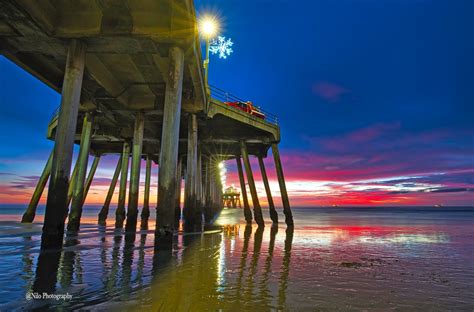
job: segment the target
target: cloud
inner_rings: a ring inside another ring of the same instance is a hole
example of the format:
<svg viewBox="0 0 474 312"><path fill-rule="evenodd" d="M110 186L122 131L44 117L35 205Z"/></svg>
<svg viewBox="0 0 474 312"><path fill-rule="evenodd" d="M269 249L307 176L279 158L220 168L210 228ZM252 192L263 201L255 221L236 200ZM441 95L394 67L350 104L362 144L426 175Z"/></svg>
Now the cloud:
<svg viewBox="0 0 474 312"><path fill-rule="evenodd" d="M324 81L320 81L315 83L312 85L312 93L328 101L333 103L338 102L340 101L342 96L350 92L349 90L339 85L332 83Z"/></svg>

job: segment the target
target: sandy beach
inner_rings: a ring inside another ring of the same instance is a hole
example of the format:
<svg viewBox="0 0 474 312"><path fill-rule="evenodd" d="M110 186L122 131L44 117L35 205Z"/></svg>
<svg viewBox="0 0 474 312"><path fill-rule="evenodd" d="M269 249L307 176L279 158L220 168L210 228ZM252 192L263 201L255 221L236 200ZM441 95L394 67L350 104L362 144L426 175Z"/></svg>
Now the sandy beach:
<svg viewBox="0 0 474 312"><path fill-rule="evenodd" d="M345 208L294 209L296 227L290 230L281 224L277 227L246 226L241 209L224 209L213 227L202 233L180 233L175 236L173 251L154 248L154 221L149 221L148 230L142 230L131 236L115 230L112 224L106 227L97 227L91 208L78 236L67 237L63 251L49 253L38 262L41 228L40 223L25 225L14 221L15 215L3 215L0 228L2 265L0 273L0 310L17 310L47 307L93 310L227 310L250 310L254 311L281 310L305 311L310 310L471 310L473 306L472 295L474 291L473 240L474 210L470 208L453 208L448 209L424 208ZM36 300L27 297L38 290L71 297Z"/></svg>

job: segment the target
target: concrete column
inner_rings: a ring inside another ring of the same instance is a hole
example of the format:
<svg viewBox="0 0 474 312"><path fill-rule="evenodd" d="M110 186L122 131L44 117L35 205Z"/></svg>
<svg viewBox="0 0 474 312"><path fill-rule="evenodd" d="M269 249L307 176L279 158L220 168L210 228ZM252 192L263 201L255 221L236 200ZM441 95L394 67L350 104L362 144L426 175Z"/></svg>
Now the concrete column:
<svg viewBox="0 0 474 312"><path fill-rule="evenodd" d="M194 114L190 114L188 120L188 135L187 158L186 174L185 185L185 195L183 211L183 216L185 225L192 228L197 220L197 210L196 203L197 205L196 193L197 171L197 128L198 130L197 121L197 116Z"/></svg>
<svg viewBox="0 0 474 312"><path fill-rule="evenodd" d="M119 194L118 203L116 211L116 217L115 228L123 228L123 223L125 219L125 207L126 193L127 185L128 171L129 163L130 149L130 145L128 142L124 142L122 154L121 173L119 189Z"/></svg>
<svg viewBox="0 0 474 312"><path fill-rule="evenodd" d="M76 181L78 166L79 168L78 163L76 159L76 163L75 165L72 173L70 179L70 183L68 188L68 192L67 207L68 208L70 204L72 199L74 186ZM66 212L65 218L67 217L68 211L67 209Z"/></svg>
<svg viewBox="0 0 474 312"><path fill-rule="evenodd" d="M82 206L84 205L87 195L91 185L96 171L101 158L101 155L96 155L94 158L92 165L86 180L84 190L84 196L82 204Z"/></svg>
<svg viewBox="0 0 474 312"><path fill-rule="evenodd" d="M144 127L144 116L143 112L138 112L135 119L134 134L132 150L132 158L130 178L129 199L127 214L126 231L135 231L136 227L138 212L139 189L140 171L141 160L143 143Z"/></svg>
<svg viewBox="0 0 474 312"><path fill-rule="evenodd" d="M169 51L169 66L168 79L166 85L161 146L160 155L159 185L158 189L157 222L156 230L158 231L169 233L173 231L175 220L175 209L177 181L176 174L178 158L179 136L183 74L184 64L184 53L182 49L177 47L172 47Z"/></svg>
<svg viewBox="0 0 474 312"><path fill-rule="evenodd" d="M244 207L244 213L245 219L247 223L251 223L252 221L252 214L249 205L244 176L240 157L238 156L237 155L236 160L238 171L240 184L243 201Z"/></svg>
<svg viewBox="0 0 474 312"><path fill-rule="evenodd" d="M216 190L217 196L216 204L215 208L214 215L220 212L220 211L223 207L223 187L220 176L220 172L218 172L217 175L218 175L216 180L217 182L217 192Z"/></svg>
<svg viewBox="0 0 474 312"><path fill-rule="evenodd" d="M51 152L50 155L37 184L29 204L22 218L22 223L29 223L33 222L36 212L37 206L41 197L51 172L51 168L52 162L53 152Z"/></svg>
<svg viewBox="0 0 474 312"><path fill-rule="evenodd" d="M147 155L146 160L146 168L145 183L144 198L143 207L141 215L142 220L148 220L150 214L149 207L150 190L151 176L152 161L150 155Z"/></svg>
<svg viewBox="0 0 474 312"><path fill-rule="evenodd" d="M202 203L203 209L205 209L207 205L208 195L208 190L209 170L209 162L207 156L204 156L204 159L202 159Z"/></svg>
<svg viewBox="0 0 474 312"><path fill-rule="evenodd" d="M178 162L176 173L177 177L176 197L175 208L175 212L174 216L177 223L179 223L179 222L181 215L181 209L180 205L181 199L181 194L182 174L182 157L179 157Z"/></svg>
<svg viewBox="0 0 474 312"><path fill-rule="evenodd" d="M202 223L202 206L203 202L202 197L202 159L201 152L198 148L197 158L196 175L196 184L195 182L196 190L196 218L200 219L199 220L199 223Z"/></svg>
<svg viewBox="0 0 474 312"><path fill-rule="evenodd" d="M254 216L256 223L260 226L264 226L264 222L262 213L258 198L258 196L253 176L246 145L243 141L240 141L241 151L248 182L254 208Z"/></svg>
<svg viewBox="0 0 474 312"><path fill-rule="evenodd" d="M203 188L202 190L203 194L202 199L203 197L203 204L202 204L205 221L206 222L210 222L212 219L212 213L210 199L210 186L209 188L210 180L210 161L208 157L206 157L203 161Z"/></svg>
<svg viewBox="0 0 474 312"><path fill-rule="evenodd" d="M64 233L64 228L65 216L67 212L67 198L75 132L81 91L85 61L85 54L86 48L84 44L78 40L72 39L69 44L64 77L62 88L62 96L55 138L55 143L52 163L51 176L49 186L41 244L42 248L61 247Z"/></svg>
<svg viewBox="0 0 474 312"><path fill-rule="evenodd" d="M213 217L214 206L215 200L215 190L214 186L215 180L215 162L210 159L209 158L208 165L208 172L209 170L208 179L208 197L207 204L208 218L210 221Z"/></svg>
<svg viewBox="0 0 474 312"><path fill-rule="evenodd" d="M275 166L277 174L281 195L284 211L285 218L285 222L288 226L292 226L294 224L288 196L282 167L277 143L272 143L272 153L274 157Z"/></svg>
<svg viewBox="0 0 474 312"><path fill-rule="evenodd" d="M92 131L93 117L92 113L86 113L84 118L82 131L80 144L80 148L76 166L77 166L77 174L74 186L72 197L71 210L69 214L68 231L79 231L80 221L82 213L82 205L84 197L84 185L86 176Z"/></svg>
<svg viewBox="0 0 474 312"><path fill-rule="evenodd" d="M98 221L99 225L106 225L106 220L108 215L109 209L110 204L113 196L120 173L122 160L123 155L121 155L117 163L117 164L107 195L103 206L98 216Z"/></svg>
<svg viewBox="0 0 474 312"><path fill-rule="evenodd" d="M213 216L215 216L220 210L223 206L222 191L222 187L220 175L220 171L218 168L219 161L215 161L214 167L215 169L214 173L213 194L213 199L214 197L212 211Z"/></svg>
<svg viewBox="0 0 474 312"><path fill-rule="evenodd" d="M268 201L270 216L271 219L273 223L277 224L278 222L278 215L276 211L271 192L267 175L263 159L261 155L259 155L258 158L259 165L261 172L262 178L264 185Z"/></svg>

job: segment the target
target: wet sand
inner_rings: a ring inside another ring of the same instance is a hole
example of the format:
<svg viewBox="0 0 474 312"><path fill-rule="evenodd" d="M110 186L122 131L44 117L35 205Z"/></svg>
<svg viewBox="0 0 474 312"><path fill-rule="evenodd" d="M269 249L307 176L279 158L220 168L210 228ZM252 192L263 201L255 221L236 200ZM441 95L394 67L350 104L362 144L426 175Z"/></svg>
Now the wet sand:
<svg viewBox="0 0 474 312"><path fill-rule="evenodd" d="M149 221L147 230L142 230L131 236L113 228L113 220L105 227L97 227L95 213L86 214L79 236L67 237L63 251L40 254L41 220L31 225L22 225L16 221L19 215L1 215L0 220L0 311L42 308L99 310L145 310L184 311L221 310L228 311L246 310L253 311L282 310L306 311L321 310L371 310L376 311L405 310L460 310L473 311L474 304L474 208L400 208L389 210L385 208L331 208L327 209L294 209L295 229L288 229L282 224L273 228L267 219L265 228L245 225L242 210L224 210L214 225L203 233L180 233L175 236L173 251L154 247L154 221ZM25 295L35 291L71 295L69 299L27 300Z"/></svg>

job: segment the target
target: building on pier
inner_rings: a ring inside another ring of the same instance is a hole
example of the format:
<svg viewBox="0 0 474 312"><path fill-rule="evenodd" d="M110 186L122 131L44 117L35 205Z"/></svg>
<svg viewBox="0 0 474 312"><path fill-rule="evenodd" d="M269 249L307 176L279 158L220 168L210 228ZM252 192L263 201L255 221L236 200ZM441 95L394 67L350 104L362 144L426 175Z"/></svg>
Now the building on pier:
<svg viewBox="0 0 474 312"><path fill-rule="evenodd" d="M232 208L237 208L237 207L241 208L240 193L240 191L236 188L234 186L230 186L225 189L223 193L223 207Z"/></svg>

